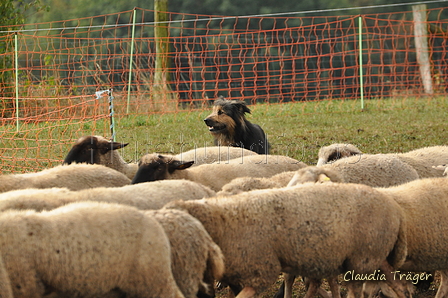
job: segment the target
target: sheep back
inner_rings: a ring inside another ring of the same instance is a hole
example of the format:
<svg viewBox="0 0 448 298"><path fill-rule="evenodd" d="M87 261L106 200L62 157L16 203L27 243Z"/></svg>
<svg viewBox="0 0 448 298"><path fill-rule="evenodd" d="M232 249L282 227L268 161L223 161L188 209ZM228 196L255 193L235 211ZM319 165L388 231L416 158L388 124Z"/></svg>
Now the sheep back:
<svg viewBox="0 0 448 298"><path fill-rule="evenodd" d="M432 146L430 147L425 147L414 150L405 153L395 154L398 158L415 168L421 178L441 177L444 174L432 167L448 163L448 146Z"/></svg>
<svg viewBox="0 0 448 298"><path fill-rule="evenodd" d="M212 198L195 201L177 201L169 204L165 207L185 210L200 220L212 238L222 249L226 262L226 269L223 280L229 284L254 287L258 292L271 285L277 278L280 271L317 279L334 276L349 270L354 270L360 273L372 273L386 258L393 267L403 264L406 254L406 240L404 216L398 205L379 192L365 185L326 183L304 187L252 191L233 196Z"/></svg>
<svg viewBox="0 0 448 298"><path fill-rule="evenodd" d="M46 284L62 295L76 295L86 297L93 297L108 293L111 289L118 288L130 296L153 297L183 297L176 285L171 272L171 259L169 242L162 227L154 218L145 215L135 208L117 204L108 204L86 202L72 204L47 212L37 213L33 211L5 211L0 216L0 250L12 284L15 298L24 298L43 297Z"/></svg>
<svg viewBox="0 0 448 298"><path fill-rule="evenodd" d="M15 209L21 210L26 209L30 209L38 211L47 210L51 210L70 203L82 201L91 201L111 203L118 203L135 207L142 210L162 208L165 204L171 201L181 199L186 200L199 199L214 196L216 193L209 188L193 181L183 180L163 180L120 187L102 187L76 191L71 191L65 188L35 189L28 189L6 192L0 194L0 211Z"/></svg>
<svg viewBox="0 0 448 298"><path fill-rule="evenodd" d="M257 153L251 150L246 149L238 147L224 146L213 146L211 147L201 147L177 154L175 157L181 161L194 161L193 166L204 164L221 163L225 163L232 159L238 158L243 159L247 156L253 155L257 155Z"/></svg>
<svg viewBox="0 0 448 298"><path fill-rule="evenodd" d="M0 175L0 192L4 192L12 190L30 188L42 188L65 187L71 190L77 190L102 186L111 187L129 185L131 180L121 173L117 171L101 165L77 164L66 166L59 166L32 173Z"/></svg>
<svg viewBox="0 0 448 298"><path fill-rule="evenodd" d="M168 209L145 211L145 213L155 218L162 226L170 241L172 257L172 269L173 275L180 289L186 298L196 298L197 292L200 290L212 297L214 296L214 286L213 281L221 278L224 271L224 260L221 250L213 241L201 223L195 218L189 214L180 210ZM204 277L210 277L204 281Z"/></svg>
<svg viewBox="0 0 448 298"><path fill-rule="evenodd" d="M325 165L321 167L337 171L346 183L357 183L364 184L375 187L385 187L398 185L419 179L419 176L417 172L413 167L394 156L385 154L379 154L373 155L365 154L345 158L338 160L331 164Z"/></svg>

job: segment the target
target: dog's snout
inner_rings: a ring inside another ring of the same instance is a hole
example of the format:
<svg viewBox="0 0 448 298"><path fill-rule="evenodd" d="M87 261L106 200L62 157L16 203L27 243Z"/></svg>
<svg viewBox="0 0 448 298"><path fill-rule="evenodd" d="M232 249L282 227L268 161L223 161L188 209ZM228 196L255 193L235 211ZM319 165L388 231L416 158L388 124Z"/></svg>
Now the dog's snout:
<svg viewBox="0 0 448 298"><path fill-rule="evenodd" d="M212 120L208 118L205 118L204 121L206 125L211 126L212 124Z"/></svg>

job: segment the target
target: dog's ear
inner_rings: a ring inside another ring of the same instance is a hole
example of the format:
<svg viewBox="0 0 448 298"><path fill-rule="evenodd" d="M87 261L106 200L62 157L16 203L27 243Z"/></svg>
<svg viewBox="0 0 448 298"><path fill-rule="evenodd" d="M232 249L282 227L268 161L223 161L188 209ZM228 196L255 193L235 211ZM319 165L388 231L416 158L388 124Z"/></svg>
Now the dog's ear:
<svg viewBox="0 0 448 298"><path fill-rule="evenodd" d="M241 113L249 113L250 115L251 111L246 105L244 101L238 100L234 100L233 103L238 109Z"/></svg>

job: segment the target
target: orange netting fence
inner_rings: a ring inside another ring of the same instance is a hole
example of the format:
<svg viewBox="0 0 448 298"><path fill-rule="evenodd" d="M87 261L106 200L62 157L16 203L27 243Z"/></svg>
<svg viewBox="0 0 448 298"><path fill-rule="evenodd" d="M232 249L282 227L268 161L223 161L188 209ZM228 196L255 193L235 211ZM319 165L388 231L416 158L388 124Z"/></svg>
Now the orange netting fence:
<svg viewBox="0 0 448 298"><path fill-rule="evenodd" d="M154 22L154 11L139 9L114 14L57 22L25 25L21 30L0 26L0 64L0 113L2 148L2 171L22 171L60 163L68 146L79 136L92 133L110 136L110 108L107 99L112 93L97 98L96 91L113 90L114 105L116 116L142 115L208 108L210 102L219 95L244 100L248 103L277 103L342 99L377 99L408 96L416 97L445 94L447 90L448 61L447 52L448 22L446 17L448 8L438 8L425 11L424 26L427 30L427 45L430 64L430 91L424 85L416 51L413 13L409 11L386 14L308 17L286 16L223 17L168 13L169 22L158 24ZM155 27L166 29L170 34L165 38L154 38ZM157 53L157 42L170 48L164 53ZM160 57L166 66L160 68Z"/></svg>

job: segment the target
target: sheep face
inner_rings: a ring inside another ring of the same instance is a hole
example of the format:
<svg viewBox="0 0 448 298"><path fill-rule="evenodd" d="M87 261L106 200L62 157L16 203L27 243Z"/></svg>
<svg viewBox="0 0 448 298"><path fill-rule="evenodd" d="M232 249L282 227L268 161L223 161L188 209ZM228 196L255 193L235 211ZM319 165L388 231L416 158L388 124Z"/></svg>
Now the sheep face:
<svg viewBox="0 0 448 298"><path fill-rule="evenodd" d="M77 140L67 155L62 164L80 163L101 164L103 159L104 161L104 156L114 150L122 148L128 145L128 143L124 143L114 142L110 141L103 137L99 136L83 136Z"/></svg>
<svg viewBox="0 0 448 298"><path fill-rule="evenodd" d="M319 158L317 166L321 166L325 164L334 162L342 158L348 157L361 154L363 153L355 146L351 144L333 144L320 149L318 154Z"/></svg>
<svg viewBox="0 0 448 298"><path fill-rule="evenodd" d="M169 155L151 154L147 154L140 159L139 164L139 168L132 181L132 184L168 179L169 177L174 171L186 169L193 165L193 161L186 162L182 162Z"/></svg>

